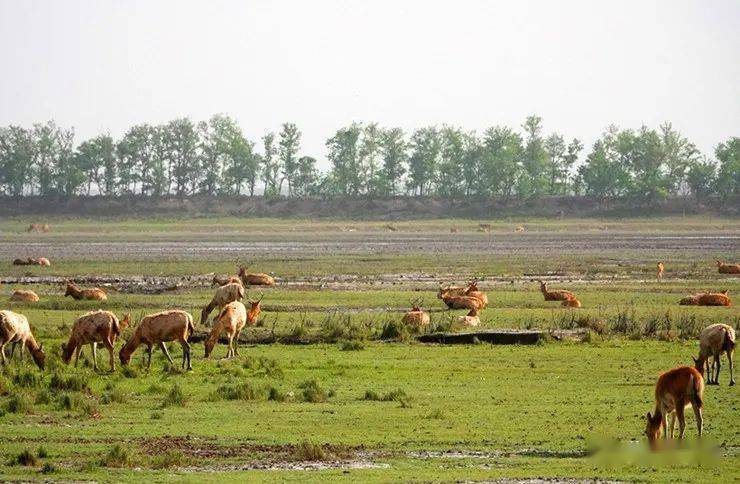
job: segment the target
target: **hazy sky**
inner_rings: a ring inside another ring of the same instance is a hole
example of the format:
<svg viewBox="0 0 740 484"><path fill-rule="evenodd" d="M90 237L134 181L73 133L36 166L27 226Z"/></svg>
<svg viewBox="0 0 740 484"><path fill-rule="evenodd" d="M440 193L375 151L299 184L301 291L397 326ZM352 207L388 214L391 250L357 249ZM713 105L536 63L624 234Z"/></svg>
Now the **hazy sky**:
<svg viewBox="0 0 740 484"><path fill-rule="evenodd" d="M340 127L353 121L371 121L407 129L444 122L479 130L498 123L519 127L526 116L535 112L544 118L546 129L582 138L588 146L610 122L624 127L655 126L667 119L707 153L720 141L740 134L740 0L591 1L401 1L228 1L0 0L0 125L27 124L52 118L77 130L78 140L105 131L119 137L132 123L157 123L185 115L200 121L217 112L235 116L249 138L256 141L268 130L277 130L283 121L296 122L303 131L303 152L325 159L324 140Z"/></svg>

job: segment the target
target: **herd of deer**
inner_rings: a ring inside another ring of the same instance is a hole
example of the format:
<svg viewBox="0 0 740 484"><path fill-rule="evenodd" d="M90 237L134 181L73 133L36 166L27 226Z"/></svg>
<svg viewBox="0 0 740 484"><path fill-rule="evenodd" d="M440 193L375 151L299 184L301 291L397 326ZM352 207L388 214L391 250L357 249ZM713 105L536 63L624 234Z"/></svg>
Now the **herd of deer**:
<svg viewBox="0 0 740 484"><path fill-rule="evenodd" d="M657 448L661 433L673 439L675 422L678 418L680 438L684 437L685 425L684 409L690 406L694 409L699 436L703 431L703 407L704 373L708 384L719 384L720 356L727 353L730 371L730 385L735 385L733 362L735 330L726 324L713 324L700 333L700 349L698 358L694 358L694 366L681 366L662 374L655 385L655 411L647 413L646 435L652 448ZM259 316L262 297L254 301L248 299L249 311L241 301L246 295L245 286L256 285L272 286L276 283L270 275L258 273L248 273L243 265L236 276L225 277L213 276L212 286L218 286L212 299L202 310L200 322L204 325L213 309L218 308L219 312L205 341L205 357L208 359L222 334L227 338L227 358L238 355L239 334L247 325L254 326ZM147 315L142 318L133 334L119 350L120 364L127 365L136 349L142 345L146 346L149 369L153 347L158 346L172 365L172 360L165 343L178 341L183 350L182 367L192 371L190 337L195 331L193 316L187 312L175 309ZM108 349L111 372L115 370L114 348L116 340L130 324L130 313L120 319L111 311L97 310L82 315L74 322L68 342L62 346L62 360L68 364L74 354L76 366L83 346L89 344L93 354L93 367L97 371L97 343ZM44 369L45 356L42 345L37 342L25 315L2 309L0 313L0 353L3 363L7 362L6 347L11 344L10 357L19 344L21 360L26 348L39 368ZM474 280L466 286L440 286L437 296L449 309L467 309L468 314L457 319L460 324L467 327L480 325L479 312L488 306L488 298ZM545 281L538 281L545 301L560 301L564 307L581 308L581 303L570 290L549 290ZM730 301L726 291L720 293L697 293L681 300L679 304L730 306ZM82 289L67 280L65 295L77 299L105 301L108 295L100 288ZM402 318L403 323L417 328L430 325L430 315L422 310L420 300L413 300L411 309ZM10 298L15 301L36 302L40 298L31 290L17 290ZM740 274L740 264L725 264L717 261L719 272L725 274ZM657 278L661 281L664 271L664 263L657 263ZM48 259L40 258L27 261L45 261L48 266Z"/></svg>

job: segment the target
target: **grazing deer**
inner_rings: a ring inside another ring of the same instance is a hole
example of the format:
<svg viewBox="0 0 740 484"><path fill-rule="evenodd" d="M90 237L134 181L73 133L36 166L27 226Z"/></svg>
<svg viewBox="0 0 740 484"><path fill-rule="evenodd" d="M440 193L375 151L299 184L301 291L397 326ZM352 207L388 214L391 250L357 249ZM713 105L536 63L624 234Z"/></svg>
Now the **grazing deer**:
<svg viewBox="0 0 740 484"><path fill-rule="evenodd" d="M702 415L704 383L701 373L692 367L684 366L675 368L661 375L658 379L655 390L655 409L653 413L647 412L646 433L651 448L656 450L662 429L665 433L665 438L673 438L676 417L678 418L680 438L684 438L685 426L684 410L688 405L692 406L696 419L698 434L702 436L703 426L703 419ZM670 427L666 422L670 416Z"/></svg>
<svg viewBox="0 0 740 484"><path fill-rule="evenodd" d="M68 342L63 348L63 361L68 365L73 354L75 354L75 366L77 366L82 348L85 344L91 344L94 370L98 370L97 363L97 343L103 344L109 352L110 368L111 372L115 371L114 345L117 338L128 326L130 321L130 314L126 314L122 321L115 314L109 311L98 310L86 313L78 318L74 324Z"/></svg>
<svg viewBox="0 0 740 484"><path fill-rule="evenodd" d="M32 333L28 320L24 315L7 310L2 310L0 313L0 353L3 363L7 363L5 349L8 344L21 344L20 355L21 360L23 359L24 349L27 347L34 361L39 368L43 370L45 362L45 356L42 346L38 344Z"/></svg>
<svg viewBox="0 0 740 484"><path fill-rule="evenodd" d="M245 287L240 283L228 283L217 288L211 301L202 309L200 323L205 324L209 315L214 308L223 309L224 306L234 301L241 301L245 296Z"/></svg>
<svg viewBox="0 0 740 484"><path fill-rule="evenodd" d="M722 353L726 353L729 362L730 374L730 386L736 385L733 372L733 355L736 344L735 330L731 326L719 323L708 326L700 333L699 338L700 343L699 356L695 360L695 367L703 376L706 368L707 381L705 382L709 385L719 385L720 361ZM710 366L708 359L712 356L713 360Z"/></svg>
<svg viewBox="0 0 740 484"><path fill-rule="evenodd" d="M182 361L182 367L192 371L191 356L191 347L187 340L195 331L192 314L181 310L170 310L148 315L143 318L132 336L121 349L119 353L121 364L125 366L129 363L132 355L137 348L142 344L146 345L148 355L147 370L151 365L151 358L153 345L157 344L172 365L173 361L164 342L178 341L182 347L183 352Z"/></svg>
<svg viewBox="0 0 740 484"><path fill-rule="evenodd" d="M656 275L658 282L661 282L663 278L664 270L664 265L662 262L658 262L657 265L657 275Z"/></svg>

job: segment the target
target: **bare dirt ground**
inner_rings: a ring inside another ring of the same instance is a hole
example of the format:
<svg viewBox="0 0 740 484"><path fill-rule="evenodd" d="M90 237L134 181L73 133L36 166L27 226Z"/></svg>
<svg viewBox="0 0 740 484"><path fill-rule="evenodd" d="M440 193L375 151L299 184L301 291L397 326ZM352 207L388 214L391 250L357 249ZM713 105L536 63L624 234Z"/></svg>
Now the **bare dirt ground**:
<svg viewBox="0 0 740 484"><path fill-rule="evenodd" d="M712 252L735 251L740 247L740 232L635 234L604 231L599 233L581 233L467 234L380 234L358 233L340 236L333 240L308 240L304 238L291 240L278 236L282 240L202 241L136 241L116 242L74 241L71 237L38 241L0 242L0 259L9 260L20 257L35 257L41 254L53 260L81 260L223 259L270 257L302 258L335 255L379 254L390 255L448 253L464 249L467 254L516 255L579 254L588 255L622 251L652 251L679 250L697 252Z"/></svg>

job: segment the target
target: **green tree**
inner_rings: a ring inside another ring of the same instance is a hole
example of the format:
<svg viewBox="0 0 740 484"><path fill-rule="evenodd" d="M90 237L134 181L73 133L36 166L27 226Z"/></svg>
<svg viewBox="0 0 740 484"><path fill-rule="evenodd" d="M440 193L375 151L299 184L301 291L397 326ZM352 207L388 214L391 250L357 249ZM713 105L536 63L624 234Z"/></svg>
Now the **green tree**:
<svg viewBox="0 0 740 484"><path fill-rule="evenodd" d="M76 151L76 155L78 165L83 172L86 179L87 185L86 191L88 196L91 194L93 184L100 194L110 196L115 194L117 179L117 161L115 157L115 148L113 140L110 135L100 135L83 142L79 145Z"/></svg>
<svg viewBox="0 0 740 484"><path fill-rule="evenodd" d="M164 155L168 161L170 182L174 187L174 194L178 196L185 196L195 191L200 178L198 158L198 149L199 140L195 125L189 118L182 118L171 121L164 126L162 139Z"/></svg>
<svg viewBox="0 0 740 484"><path fill-rule="evenodd" d="M692 161L689 165L687 172L687 183L692 195L698 199L705 199L713 192L716 181L717 168L715 164L708 160Z"/></svg>
<svg viewBox="0 0 740 484"><path fill-rule="evenodd" d="M525 143L522 155L523 176L519 177L518 191L520 196L540 196L546 194L548 185L547 168L548 153L545 148L542 133L542 117L532 115L528 117L522 126L525 131Z"/></svg>
<svg viewBox="0 0 740 484"><path fill-rule="evenodd" d="M54 185L56 193L67 196L71 196L76 194L85 181L85 175L79 164L77 159L74 155L74 134L73 130L60 129L57 138L56 165L54 173Z"/></svg>
<svg viewBox="0 0 740 484"><path fill-rule="evenodd" d="M626 156L632 137L632 133L622 134L616 126L610 126L604 134L595 143L584 164L579 167L579 181L582 185L586 194L603 198L624 196L630 188L630 175L628 168L630 160Z"/></svg>
<svg viewBox="0 0 740 484"><path fill-rule="evenodd" d="M405 166L408 159L407 146L404 133L400 127L381 130L379 138L379 149L382 162L378 184L378 193L385 196L395 196L401 180L406 171Z"/></svg>
<svg viewBox="0 0 740 484"><path fill-rule="evenodd" d="M740 138L734 137L727 141L718 145L715 150L715 155L719 162L718 175L716 185L717 192L723 197L740 196Z"/></svg>
<svg viewBox="0 0 740 484"><path fill-rule="evenodd" d="M496 126L488 129L484 132L480 152L477 171L478 175L474 185L476 194L480 196L501 196L507 198L512 196L522 174L521 160L524 150L521 136L508 127Z"/></svg>
<svg viewBox="0 0 740 484"><path fill-rule="evenodd" d="M288 187L288 196L293 196L293 191L294 181L298 174L298 169L297 154L300 148L301 133L294 123L283 123L279 138L279 148L278 150L283 176L280 181L279 190L281 189L283 180L287 181Z"/></svg>
<svg viewBox="0 0 740 484"><path fill-rule="evenodd" d="M380 152L380 144L381 130L376 123L372 123L363 127L358 154L359 158L358 163L360 184L362 192L375 195L380 191L382 174L379 166Z"/></svg>
<svg viewBox="0 0 740 484"><path fill-rule="evenodd" d="M360 195L362 188L359 166L359 142L362 132L362 126L356 123L339 130L325 143L328 149L328 159L331 164L331 174L325 181L325 185L330 194L353 195Z"/></svg>
<svg viewBox="0 0 740 484"><path fill-rule="evenodd" d="M35 145L32 131L18 126L9 126L0 129L0 180L4 193L15 197L22 196L26 188L32 181L32 173L29 168L33 164Z"/></svg>
<svg viewBox="0 0 740 484"><path fill-rule="evenodd" d="M72 131L58 127L53 120L42 124L35 124L33 128L34 154L30 168L40 195L48 195L59 191L59 182L57 178L59 168L57 164L63 157L67 157L71 149Z"/></svg>
<svg viewBox="0 0 740 484"><path fill-rule="evenodd" d="M465 177L467 154L466 135L461 129L448 126L443 126L440 132L440 153L437 177L437 194L444 197L460 197L465 195L466 185L466 181Z"/></svg>
<svg viewBox="0 0 740 484"><path fill-rule="evenodd" d="M280 194L279 183L279 177L281 170L280 160L278 156L278 149L275 145L275 137L274 133L269 133L262 138L264 150L262 157L262 166L261 173L264 186L264 192L265 196L276 196Z"/></svg>
<svg viewBox="0 0 740 484"><path fill-rule="evenodd" d="M293 192L295 196L303 197L317 194L319 179L319 175L316 166L316 159L309 156L303 156L297 160L297 172L294 181L294 190Z"/></svg>
<svg viewBox="0 0 740 484"><path fill-rule="evenodd" d="M410 145L412 150L409 160L407 187L412 195L424 196L430 194L433 190L433 184L437 177L437 172L441 147L441 142L439 134L439 130L435 127L427 127L416 130L412 135Z"/></svg>

